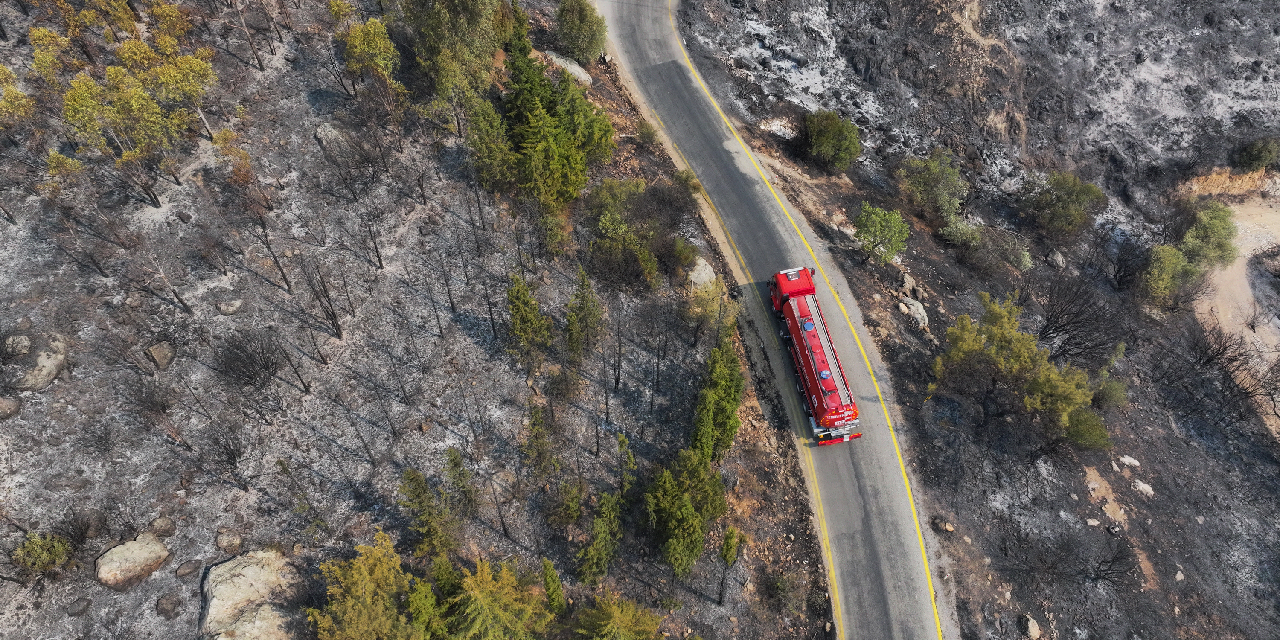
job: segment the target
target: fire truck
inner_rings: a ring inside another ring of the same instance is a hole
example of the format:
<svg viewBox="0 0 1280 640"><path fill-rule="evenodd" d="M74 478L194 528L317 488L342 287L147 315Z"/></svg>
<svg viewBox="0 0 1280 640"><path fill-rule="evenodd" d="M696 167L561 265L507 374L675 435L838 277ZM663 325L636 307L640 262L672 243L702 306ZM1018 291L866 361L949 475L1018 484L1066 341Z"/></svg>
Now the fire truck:
<svg viewBox="0 0 1280 640"><path fill-rule="evenodd" d="M858 410L816 296L812 269L800 267L777 272L769 282L772 305L784 327L780 334L787 345L797 373L811 431L818 445L829 445L860 438Z"/></svg>

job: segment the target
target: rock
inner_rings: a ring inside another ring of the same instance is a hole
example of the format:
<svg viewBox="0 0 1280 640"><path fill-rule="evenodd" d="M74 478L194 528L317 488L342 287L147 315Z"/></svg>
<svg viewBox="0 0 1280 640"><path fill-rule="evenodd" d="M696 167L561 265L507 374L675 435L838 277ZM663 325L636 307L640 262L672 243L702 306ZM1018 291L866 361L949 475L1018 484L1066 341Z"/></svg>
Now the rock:
<svg viewBox="0 0 1280 640"><path fill-rule="evenodd" d="M15 389L38 391L48 387L63 369L66 365L68 345L66 340L62 335L52 334L49 339L48 348L40 350L36 355L34 365L23 374L15 378L13 385Z"/></svg>
<svg viewBox="0 0 1280 640"><path fill-rule="evenodd" d="M1180 570L1177 572L1175 576L1175 581L1179 582L1184 580L1185 576L1183 572Z"/></svg>
<svg viewBox="0 0 1280 640"><path fill-rule="evenodd" d="M218 310L221 315L228 316L236 314L240 309L243 303L243 300L236 300L220 303L217 306Z"/></svg>
<svg viewBox="0 0 1280 640"><path fill-rule="evenodd" d="M1033 640L1038 640L1041 636L1041 630L1038 623L1029 613L1023 616L1022 625L1023 629L1027 636Z"/></svg>
<svg viewBox="0 0 1280 640"><path fill-rule="evenodd" d="M18 357L26 354L30 351L31 343L29 336L23 335L12 335L5 339L3 350L4 355L8 357Z"/></svg>
<svg viewBox="0 0 1280 640"><path fill-rule="evenodd" d="M159 598L156 602L155 609L158 614L168 620L174 620L179 616L182 604L182 600L179 596L172 594L167 594Z"/></svg>
<svg viewBox="0 0 1280 640"><path fill-rule="evenodd" d="M1154 490L1149 484L1135 479L1132 485L1134 489L1148 498L1154 497Z"/></svg>
<svg viewBox="0 0 1280 640"><path fill-rule="evenodd" d="M591 85L593 80L589 74L579 65L574 61L551 51L546 51L545 54L551 63L565 70L580 84L585 85Z"/></svg>
<svg viewBox="0 0 1280 640"><path fill-rule="evenodd" d="M908 295L917 287L917 283L910 273L903 271L902 276L903 281L900 290L903 293Z"/></svg>
<svg viewBox="0 0 1280 640"><path fill-rule="evenodd" d="M8 398L0 397L0 420L4 420L16 416L20 412L22 404L20 400L16 398Z"/></svg>
<svg viewBox="0 0 1280 640"><path fill-rule="evenodd" d="M291 588L299 580L296 571L287 564L283 555L273 549L252 552L211 567L203 585L205 605L201 627L202 633L227 639L240 638L284 639L290 637L282 632L289 614L270 603L271 597Z"/></svg>
<svg viewBox="0 0 1280 640"><path fill-rule="evenodd" d="M1132 467L1141 467L1140 462L1131 456L1126 455L1120 457L1119 460L1124 465Z"/></svg>
<svg viewBox="0 0 1280 640"><path fill-rule="evenodd" d="M124 591L143 580L161 566L170 556L169 550L152 532L146 532L141 534L133 541L111 548L99 557L96 564L96 573L98 581L115 590Z"/></svg>
<svg viewBox="0 0 1280 640"><path fill-rule="evenodd" d="M150 359L154 362L159 370L166 370L175 358L175 351L172 345L167 341L162 341L146 349L146 353Z"/></svg>
<svg viewBox="0 0 1280 640"><path fill-rule="evenodd" d="M694 288L701 287L714 281L716 277L714 270L708 262L703 258L699 256L696 261L694 266L689 275L690 281Z"/></svg>
<svg viewBox="0 0 1280 640"><path fill-rule="evenodd" d="M66 608L66 612L69 617L78 617L85 614L92 602L89 598L81 597L71 602Z"/></svg>
<svg viewBox="0 0 1280 640"><path fill-rule="evenodd" d="M240 552L243 540L240 534L228 529L219 529L215 542L217 548L226 553L234 555Z"/></svg>
<svg viewBox="0 0 1280 640"><path fill-rule="evenodd" d="M1095 527L1100 525L1100 521L1096 519L1091 518L1086 520L1086 524L1089 526L1093 526Z"/></svg>
<svg viewBox="0 0 1280 640"><path fill-rule="evenodd" d="M176 525L172 519L166 516L162 516L152 521L150 525L150 531L160 538L166 538L172 536L176 531Z"/></svg>
<svg viewBox="0 0 1280 640"><path fill-rule="evenodd" d="M184 578L198 572L202 567L204 563L200 560L191 560L181 564L175 572L176 577L180 578Z"/></svg>
<svg viewBox="0 0 1280 640"><path fill-rule="evenodd" d="M191 214L185 211L178 211L175 215L177 219L184 223L190 223L192 219Z"/></svg>
<svg viewBox="0 0 1280 640"><path fill-rule="evenodd" d="M1059 251L1055 249L1048 255L1047 259L1048 263L1057 269L1063 269L1066 265L1066 261L1064 256Z"/></svg>
<svg viewBox="0 0 1280 640"><path fill-rule="evenodd" d="M911 316L916 322L917 328L922 329L927 328L929 320L923 305L919 301L905 296L900 299L900 309L905 309L904 313Z"/></svg>

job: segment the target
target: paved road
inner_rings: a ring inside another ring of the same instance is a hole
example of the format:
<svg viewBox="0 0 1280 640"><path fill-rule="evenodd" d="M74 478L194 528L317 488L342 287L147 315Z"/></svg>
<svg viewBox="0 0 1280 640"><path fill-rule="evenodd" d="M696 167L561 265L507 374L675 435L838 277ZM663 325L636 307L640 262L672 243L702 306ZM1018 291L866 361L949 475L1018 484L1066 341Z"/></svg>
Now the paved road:
<svg viewBox="0 0 1280 640"><path fill-rule="evenodd" d="M763 345L776 373L788 372L777 381L792 420L818 520L832 592L839 638L883 640L942 638L942 628L934 605L921 534L886 406L892 406L887 371L870 341L859 342L859 335L867 335L850 291L831 259L802 218L770 187L765 175L729 126L693 71L670 16L669 0L596 0L608 24L612 48L636 96L659 121L666 136L700 179L728 236L739 277L747 283L746 306L764 335L747 341ZM790 368L772 331L772 319L764 309L765 283L770 274L782 269L802 265L819 267L819 296L861 412L864 438L849 444L815 448L800 427L803 417Z"/></svg>

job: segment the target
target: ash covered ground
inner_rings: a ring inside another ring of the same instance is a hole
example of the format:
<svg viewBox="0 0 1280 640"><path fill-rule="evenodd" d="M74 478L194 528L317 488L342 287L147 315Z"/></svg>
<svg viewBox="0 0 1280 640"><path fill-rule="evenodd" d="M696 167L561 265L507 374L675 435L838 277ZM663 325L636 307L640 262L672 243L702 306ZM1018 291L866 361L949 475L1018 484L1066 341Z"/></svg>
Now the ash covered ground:
<svg viewBox="0 0 1280 640"><path fill-rule="evenodd" d="M1262 418L1275 408L1269 400L1257 401L1223 361L1204 355L1203 344L1256 342L1246 327L1198 323L1189 306L1155 311L1136 300L1117 265L1117 238L1169 242L1178 185L1230 163L1241 144L1280 133L1280 21L1261 3L1129 2L740 2L685 3L680 18L687 46L719 101L742 122L789 196L833 246L881 350L891 365L928 520L945 549L938 578L954 606L963 639L1026 637L1028 613L1046 638L1268 638L1280 634L1280 567L1277 499L1280 495L1280 449ZM983 423L982 408L961 397L929 393L933 361L946 345L944 331L959 314L981 315L974 291L1017 296L1026 331L1038 331L1056 282L1083 283L1128 350L1112 371L1129 386L1129 406L1103 411L1115 445L1106 453L1011 444L1007 425ZM914 214L893 175L907 155L925 156L937 145L953 150L974 190L963 213L1020 238L1035 260L1024 269L976 263L936 237L932 221L911 217L912 235L897 265L878 267L850 242L848 225L861 201ZM1103 187L1111 201L1097 228L1070 239L1045 238L1016 216L1017 193L1029 174L1068 170ZM821 170L803 160L803 115L817 109L832 109L860 124L863 154L846 176L821 177ZM931 320L926 332L897 309L904 295L921 300ZM1275 354L1255 349L1239 357L1255 371L1272 366Z"/></svg>

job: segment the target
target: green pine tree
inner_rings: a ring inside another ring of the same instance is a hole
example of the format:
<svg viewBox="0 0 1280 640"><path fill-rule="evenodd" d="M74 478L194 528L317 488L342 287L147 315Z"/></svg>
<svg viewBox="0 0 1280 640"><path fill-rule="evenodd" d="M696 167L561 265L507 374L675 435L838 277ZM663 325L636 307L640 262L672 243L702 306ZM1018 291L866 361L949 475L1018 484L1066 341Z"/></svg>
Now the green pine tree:
<svg viewBox="0 0 1280 640"><path fill-rule="evenodd" d="M524 364L531 369L535 367L544 349L549 345L552 325L550 319L541 313L539 306L528 285L520 275L512 273L507 291L507 297L511 328L511 338L514 345L513 351Z"/></svg>
<svg viewBox="0 0 1280 640"><path fill-rule="evenodd" d="M578 615L576 626L577 633L588 640L656 640L660 637L658 629L661 622L660 617L633 602L622 597L616 592L607 591L604 595L596 597L594 606L582 610Z"/></svg>
<svg viewBox="0 0 1280 640"><path fill-rule="evenodd" d="M543 598L520 585L514 572L507 564L500 564L495 572L489 561L478 560L475 573L464 571L459 593L449 600L450 615L449 622L453 640L531 640L546 629L553 616L547 609Z"/></svg>
<svg viewBox="0 0 1280 640"><path fill-rule="evenodd" d="M457 521L447 499L440 490L430 487L423 475L415 469L408 469L403 473L399 491L401 497L397 503L409 513L411 520L410 529L419 537L413 551L415 557L422 558L452 551L457 545Z"/></svg>
<svg viewBox="0 0 1280 640"><path fill-rule="evenodd" d="M558 573L549 559L542 558L542 578L547 600L548 609L555 615L563 615L567 609L567 602L564 595L562 583Z"/></svg>
<svg viewBox="0 0 1280 640"><path fill-rule="evenodd" d="M321 609L308 609L309 619L315 627L320 640L428 640L427 630L439 627L439 611L426 597L413 578L402 569L400 557L396 554L389 536L380 530L375 535L374 546L356 546L358 556L351 560L332 560L321 565L321 572L327 585L327 601Z"/></svg>
<svg viewBox="0 0 1280 640"><path fill-rule="evenodd" d="M579 266L577 287L566 309L566 325L565 334L566 348L572 360L579 361L594 344L602 331L603 307L593 291L585 269Z"/></svg>
<svg viewBox="0 0 1280 640"><path fill-rule="evenodd" d="M605 494L600 497L596 515L593 517L589 542L577 555L579 566L578 576L585 583L594 585L607 574L609 565L615 557L622 537L621 524L621 502L618 496L611 494Z"/></svg>

